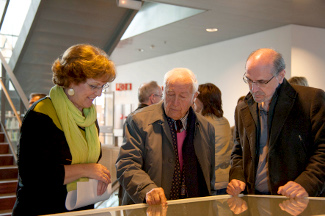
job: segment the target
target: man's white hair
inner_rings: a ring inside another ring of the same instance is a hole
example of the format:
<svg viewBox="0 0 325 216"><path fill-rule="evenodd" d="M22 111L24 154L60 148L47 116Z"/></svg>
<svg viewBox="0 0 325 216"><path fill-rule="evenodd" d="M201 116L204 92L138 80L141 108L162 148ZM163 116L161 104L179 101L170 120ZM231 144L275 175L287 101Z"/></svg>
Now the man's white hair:
<svg viewBox="0 0 325 216"><path fill-rule="evenodd" d="M192 80L193 88L193 93L197 92L198 90L198 83L196 77L196 75L190 70L186 68L174 68L166 73L164 77L164 91L166 91L168 85L171 79L172 78L176 77L183 78L190 78L191 82Z"/></svg>

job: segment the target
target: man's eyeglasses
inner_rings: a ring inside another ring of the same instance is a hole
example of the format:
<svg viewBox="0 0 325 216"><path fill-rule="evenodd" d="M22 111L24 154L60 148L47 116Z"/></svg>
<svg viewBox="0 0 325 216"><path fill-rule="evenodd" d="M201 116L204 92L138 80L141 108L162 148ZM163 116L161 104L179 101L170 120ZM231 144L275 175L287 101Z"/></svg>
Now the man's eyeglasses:
<svg viewBox="0 0 325 216"><path fill-rule="evenodd" d="M154 94L154 96L159 97L161 100L163 96L163 95Z"/></svg>
<svg viewBox="0 0 325 216"><path fill-rule="evenodd" d="M259 87L264 87L276 76L274 75L267 81L262 80L254 81L251 80L244 75L247 73L244 73L243 77L243 81L247 84L251 85L254 84Z"/></svg>
<svg viewBox="0 0 325 216"><path fill-rule="evenodd" d="M103 91L107 88L109 87L109 83L107 83L102 86L97 86L87 83L91 89L95 91L99 89L101 89L101 91Z"/></svg>

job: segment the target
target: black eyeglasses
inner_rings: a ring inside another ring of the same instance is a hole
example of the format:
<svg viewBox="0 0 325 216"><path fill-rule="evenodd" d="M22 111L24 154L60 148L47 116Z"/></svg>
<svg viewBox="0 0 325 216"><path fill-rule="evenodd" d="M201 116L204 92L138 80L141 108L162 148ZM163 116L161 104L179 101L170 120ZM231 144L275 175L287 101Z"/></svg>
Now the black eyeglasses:
<svg viewBox="0 0 325 216"><path fill-rule="evenodd" d="M253 81L251 80L245 76L246 72L245 72L243 76L243 81L247 84L251 85L254 84L259 87L263 87L267 85L275 76L274 74L268 81L261 80L255 81Z"/></svg>

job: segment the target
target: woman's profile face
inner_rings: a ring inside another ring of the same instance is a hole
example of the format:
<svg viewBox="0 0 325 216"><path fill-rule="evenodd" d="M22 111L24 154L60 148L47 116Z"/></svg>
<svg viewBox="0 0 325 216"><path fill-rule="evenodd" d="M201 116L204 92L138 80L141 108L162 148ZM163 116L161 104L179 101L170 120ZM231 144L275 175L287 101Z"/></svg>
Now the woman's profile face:
<svg viewBox="0 0 325 216"><path fill-rule="evenodd" d="M68 93L67 95L69 100L82 112L82 109L91 107L93 103L93 101L96 97L101 96L103 89L107 83L107 82L101 79L97 79L89 78L84 83L74 84L75 83L70 84L70 87L65 89L66 94L67 92L71 87L74 91L74 95L72 96L71 97Z"/></svg>

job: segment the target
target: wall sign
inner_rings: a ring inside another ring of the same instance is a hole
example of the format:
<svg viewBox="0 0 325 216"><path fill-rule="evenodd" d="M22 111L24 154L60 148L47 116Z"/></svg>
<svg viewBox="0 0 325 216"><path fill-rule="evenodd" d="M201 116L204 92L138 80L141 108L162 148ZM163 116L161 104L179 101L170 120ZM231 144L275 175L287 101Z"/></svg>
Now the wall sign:
<svg viewBox="0 0 325 216"><path fill-rule="evenodd" d="M125 91L132 90L132 83L116 83L116 91Z"/></svg>

